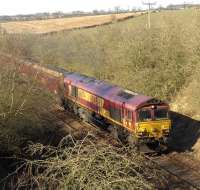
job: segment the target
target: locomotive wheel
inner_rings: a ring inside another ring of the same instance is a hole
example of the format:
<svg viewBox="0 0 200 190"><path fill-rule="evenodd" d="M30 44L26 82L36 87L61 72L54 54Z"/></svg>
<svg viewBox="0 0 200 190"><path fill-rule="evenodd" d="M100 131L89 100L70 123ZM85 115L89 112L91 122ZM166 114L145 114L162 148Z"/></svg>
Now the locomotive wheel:
<svg viewBox="0 0 200 190"><path fill-rule="evenodd" d="M168 151L168 146L165 144L163 144L159 142L157 142L155 146L154 144L154 150L159 153L163 153Z"/></svg>

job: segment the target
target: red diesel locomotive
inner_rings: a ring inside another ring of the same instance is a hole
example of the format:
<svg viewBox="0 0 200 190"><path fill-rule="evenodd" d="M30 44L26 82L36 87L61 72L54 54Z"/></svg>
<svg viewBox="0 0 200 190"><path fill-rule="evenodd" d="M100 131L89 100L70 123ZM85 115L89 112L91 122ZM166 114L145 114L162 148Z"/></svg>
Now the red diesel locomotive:
<svg viewBox="0 0 200 190"><path fill-rule="evenodd" d="M72 110L84 120L88 121L94 118L99 120L102 122L118 136L123 136L124 140L133 143L139 142L152 143L159 143L166 144L170 133L171 125L171 121L169 117L169 104L151 97L142 95L122 88L116 85L110 84L104 81L97 80L94 78L83 75L78 73L70 72L61 69L46 67L27 62L20 66L20 72L30 76L35 76L40 83L51 91L58 95L64 107Z"/></svg>

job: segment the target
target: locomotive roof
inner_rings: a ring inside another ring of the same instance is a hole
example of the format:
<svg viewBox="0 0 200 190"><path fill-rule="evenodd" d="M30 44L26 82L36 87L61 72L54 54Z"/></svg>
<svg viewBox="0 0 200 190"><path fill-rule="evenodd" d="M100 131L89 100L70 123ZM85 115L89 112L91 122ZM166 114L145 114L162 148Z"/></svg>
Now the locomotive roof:
<svg viewBox="0 0 200 190"><path fill-rule="evenodd" d="M125 107L129 108L130 109L136 109L142 105L154 100L153 98L147 96L141 95L131 91L127 90L124 89L116 85L113 85L107 82L100 80L98 80L92 77L88 77L88 76L77 73L65 73L65 82L69 82L73 85L77 87L85 90L91 93L117 104L121 104L125 103Z"/></svg>

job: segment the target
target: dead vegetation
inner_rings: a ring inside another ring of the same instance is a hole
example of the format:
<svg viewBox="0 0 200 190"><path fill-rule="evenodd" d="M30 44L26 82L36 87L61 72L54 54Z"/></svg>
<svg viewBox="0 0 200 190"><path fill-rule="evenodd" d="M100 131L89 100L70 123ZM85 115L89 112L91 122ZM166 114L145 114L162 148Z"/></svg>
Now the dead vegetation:
<svg viewBox="0 0 200 190"><path fill-rule="evenodd" d="M46 92L42 89L37 86L34 78L28 77L24 78L18 73L19 63L16 62L15 58L8 59L6 58L1 58L0 63L1 68L0 75L0 127L1 131L0 138L1 146L1 151L4 150L3 146L9 153L13 148L16 152L15 148L18 149L20 144L26 140L26 135L31 137L31 133L38 130L38 137L43 130L42 127L45 122L44 114L48 108L48 104L53 103L53 98ZM10 151L7 150L10 149Z"/></svg>
<svg viewBox="0 0 200 190"><path fill-rule="evenodd" d="M33 144L28 146L26 150L26 154L29 155L29 159L24 160L24 162L17 171L17 175L12 177L16 182L15 188L19 189L23 188L28 189L92 189L153 189L164 186L166 182L162 172L154 168L153 164L147 161L141 156L136 153L133 148L117 148L107 144L98 143L98 139L93 136L88 135L82 140L76 141L70 136L65 137L60 143L58 147L44 146L40 144Z"/></svg>

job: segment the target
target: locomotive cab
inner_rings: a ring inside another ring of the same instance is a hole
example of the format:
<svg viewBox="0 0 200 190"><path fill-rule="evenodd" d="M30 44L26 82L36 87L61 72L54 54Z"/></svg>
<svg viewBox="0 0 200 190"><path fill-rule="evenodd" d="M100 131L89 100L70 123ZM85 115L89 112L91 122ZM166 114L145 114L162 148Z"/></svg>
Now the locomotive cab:
<svg viewBox="0 0 200 190"><path fill-rule="evenodd" d="M147 141L150 140L152 143L152 139L154 141L165 142L166 144L167 139L168 139L171 127L171 122L169 114L169 107L166 105L152 105L148 106L145 106L141 108L138 109L136 113L137 117L136 126L135 131L136 129L136 135L139 139L143 139Z"/></svg>

